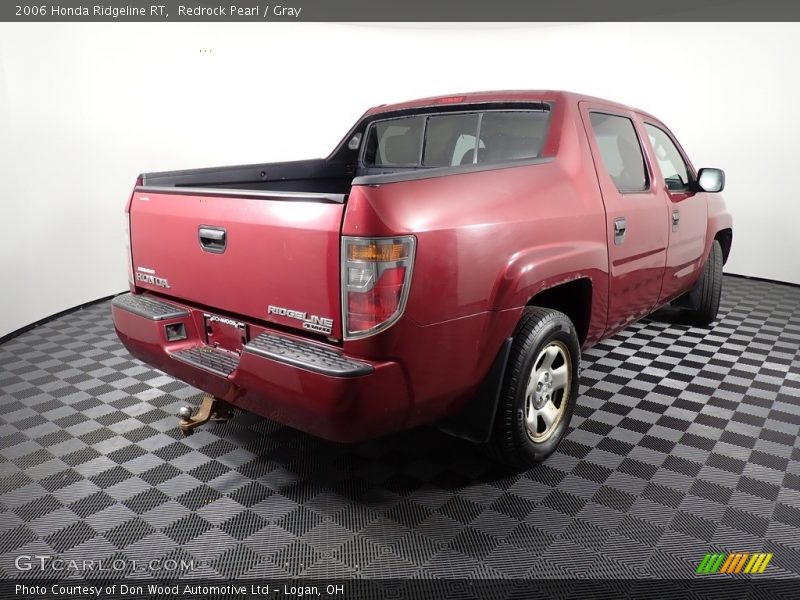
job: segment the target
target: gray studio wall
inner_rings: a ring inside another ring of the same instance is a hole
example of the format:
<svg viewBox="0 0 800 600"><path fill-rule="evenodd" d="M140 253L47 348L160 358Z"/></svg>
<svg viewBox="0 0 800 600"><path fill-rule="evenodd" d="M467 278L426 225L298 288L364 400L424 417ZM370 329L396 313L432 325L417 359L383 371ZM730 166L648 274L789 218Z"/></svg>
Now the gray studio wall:
<svg viewBox="0 0 800 600"><path fill-rule="evenodd" d="M800 283L800 203L794 194L795 140L800 139L800 122L794 114L800 102L800 24L615 24L451 26L407 26L308 24L5 24L0 24L0 226L4 235L0 259L0 336L59 311L127 288L123 235L123 208L136 174L142 171L324 156L366 107L426 95L485 89L546 88L574 90L625 102L656 114L672 127L697 166L721 166L728 172L727 200L737 222L728 272Z"/></svg>

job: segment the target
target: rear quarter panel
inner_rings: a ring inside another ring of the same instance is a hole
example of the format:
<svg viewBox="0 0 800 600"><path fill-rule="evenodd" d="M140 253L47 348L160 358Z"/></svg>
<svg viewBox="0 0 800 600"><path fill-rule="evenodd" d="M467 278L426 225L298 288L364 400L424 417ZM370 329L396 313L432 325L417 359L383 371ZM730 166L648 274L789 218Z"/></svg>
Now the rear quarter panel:
<svg viewBox="0 0 800 600"><path fill-rule="evenodd" d="M575 111L565 110L550 133L560 136L557 153L552 162L373 186L355 186L350 196L342 230L343 235L377 235L414 234L417 238L417 252L406 316L423 326L489 311L499 311L523 307L538 291L578 277L591 277L595 295L600 299L590 327L590 338L599 336L605 326L602 298L606 296L608 264L604 209L584 134L575 124Z"/></svg>

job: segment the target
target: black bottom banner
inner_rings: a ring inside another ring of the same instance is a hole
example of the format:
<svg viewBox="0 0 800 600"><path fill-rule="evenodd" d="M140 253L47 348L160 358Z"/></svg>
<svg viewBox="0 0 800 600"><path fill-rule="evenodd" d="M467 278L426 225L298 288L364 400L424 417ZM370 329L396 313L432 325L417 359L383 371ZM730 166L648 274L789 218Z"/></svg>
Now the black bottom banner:
<svg viewBox="0 0 800 600"><path fill-rule="evenodd" d="M184 598L197 600L274 599L328 598L398 600L413 599L459 600L508 599L528 600L532 599L649 598L656 599L771 598L798 598L800 594L800 579L741 578L708 576L682 580L609 580L587 579L565 580L530 579L435 579L263 580L248 579L235 581L187 579L173 580L106 580L96 579L26 580L7 580L0 582L0 598L93 598L109 600L123 599L132 600L141 598L166 599Z"/></svg>

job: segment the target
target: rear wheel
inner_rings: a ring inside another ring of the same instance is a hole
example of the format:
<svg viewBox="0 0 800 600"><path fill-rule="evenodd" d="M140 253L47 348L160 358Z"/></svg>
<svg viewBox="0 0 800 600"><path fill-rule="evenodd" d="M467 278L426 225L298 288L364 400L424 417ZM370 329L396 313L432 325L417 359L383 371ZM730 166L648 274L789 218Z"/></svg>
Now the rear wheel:
<svg viewBox="0 0 800 600"><path fill-rule="evenodd" d="M580 347L573 323L565 314L555 310L531 307L526 309L516 331L508 362L493 433L490 443L494 453L504 464L516 469L524 469L542 461L554 451L566 432L577 400L579 377Z"/></svg>
<svg viewBox="0 0 800 600"><path fill-rule="evenodd" d="M703 326L710 325L717 317L720 301L723 277L722 270L722 250L719 242L714 239L710 254L704 266L703 272L683 301L691 307L681 310L687 322L694 325Z"/></svg>

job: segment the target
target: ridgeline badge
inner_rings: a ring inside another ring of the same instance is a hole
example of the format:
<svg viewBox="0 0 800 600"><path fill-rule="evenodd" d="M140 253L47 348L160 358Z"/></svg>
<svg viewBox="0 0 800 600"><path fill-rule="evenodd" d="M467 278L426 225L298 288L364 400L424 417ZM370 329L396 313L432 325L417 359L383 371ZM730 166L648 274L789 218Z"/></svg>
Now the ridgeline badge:
<svg viewBox="0 0 800 600"><path fill-rule="evenodd" d="M272 305L269 305L267 311L268 315L278 315L298 320L302 322L302 327L307 330L328 335L331 334L334 322L332 318L320 317L316 315L309 315L304 311L294 310Z"/></svg>

